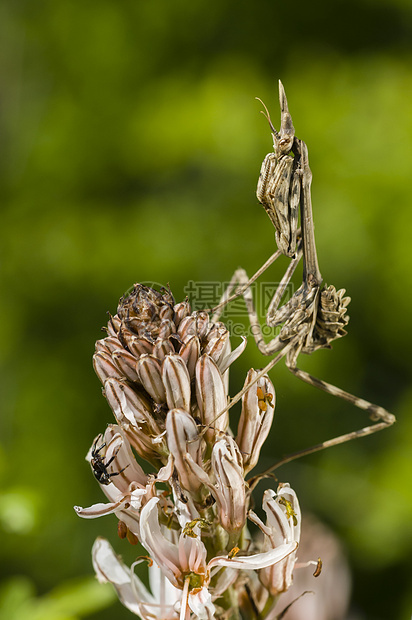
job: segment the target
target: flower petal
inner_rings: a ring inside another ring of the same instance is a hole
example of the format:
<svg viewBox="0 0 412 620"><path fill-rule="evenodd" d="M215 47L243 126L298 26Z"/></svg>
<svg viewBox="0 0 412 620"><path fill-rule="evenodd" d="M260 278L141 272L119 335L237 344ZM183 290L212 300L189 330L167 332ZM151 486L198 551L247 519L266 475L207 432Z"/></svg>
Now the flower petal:
<svg viewBox="0 0 412 620"><path fill-rule="evenodd" d="M183 583L181 571L179 567L179 555L177 546L164 537L159 524L157 503L159 502L159 498L152 498L143 508L141 513L140 524L141 541L143 545L157 563L164 574L175 587L182 587Z"/></svg>
<svg viewBox="0 0 412 620"><path fill-rule="evenodd" d="M231 352L229 352L220 359L218 365L219 368L222 373L223 374L238 357L242 354L245 349L247 342L246 338L242 336L242 343L235 349Z"/></svg>
<svg viewBox="0 0 412 620"><path fill-rule="evenodd" d="M93 566L97 577L101 583L110 582L116 590L120 600L126 608L136 615L140 615L140 608L139 601L136 597L136 591L141 594L143 601L152 602L156 602L140 580L135 576L133 576L135 589L134 591L131 582L132 577L130 569L117 557L109 543L104 538L97 538L93 546L92 553Z"/></svg>
<svg viewBox="0 0 412 620"><path fill-rule="evenodd" d="M151 499L142 509L140 520L140 528L141 542L156 562L164 574L175 587L182 589L184 585L185 576L192 571L198 574L206 575L206 548L198 537L192 538L180 533L178 544L175 544L166 538L159 523L158 510L157 505L160 499L156 497Z"/></svg>
<svg viewBox="0 0 412 620"><path fill-rule="evenodd" d="M236 556L232 559L230 559L226 556L218 556L210 560L208 564L209 569L214 566L225 567L229 567L244 570L256 570L265 568L283 560L297 549L298 545L295 541L290 543L286 543L274 549L269 550L269 551L248 556Z"/></svg>
<svg viewBox="0 0 412 620"><path fill-rule="evenodd" d="M121 497L117 502L105 503L97 503L89 507L85 508L78 506L74 506L74 509L80 517L88 519L92 519L111 514L120 509L123 504L127 502L127 498Z"/></svg>
<svg viewBox="0 0 412 620"><path fill-rule="evenodd" d="M192 611L199 620L209 620L215 617L215 607L212 602L211 594L206 586L202 587L193 593L189 592L188 601L189 606Z"/></svg>

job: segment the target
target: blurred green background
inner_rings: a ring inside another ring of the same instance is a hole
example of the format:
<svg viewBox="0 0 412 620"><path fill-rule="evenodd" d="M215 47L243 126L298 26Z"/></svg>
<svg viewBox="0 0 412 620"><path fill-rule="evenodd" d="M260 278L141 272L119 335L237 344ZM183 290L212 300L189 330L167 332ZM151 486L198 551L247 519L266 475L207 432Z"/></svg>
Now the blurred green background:
<svg viewBox="0 0 412 620"><path fill-rule="evenodd" d="M0 617L9 620L64 620L131 617L108 588L96 584L92 575L90 549L97 534L106 535L122 554L127 543L116 539L114 516L87 522L76 517L72 505L89 505L103 498L84 459L92 440L113 419L90 364L95 342L120 296L135 282L169 282L177 300L183 299L186 282L227 281L240 264L252 274L274 250L274 229L254 195L262 157L271 149L271 135L254 96L264 99L278 127L277 78L284 82L297 135L308 143L313 179L313 202L320 267L326 282L346 289L351 297L349 334L332 348L300 360L300 365L312 373L383 406L397 415L398 423L387 431L307 458L284 467L277 475L295 487L302 505L331 526L344 543L353 573L352 615L357 620L409 619L412 608L412 515L411 316L412 10L410 0L369 0L321 2L151 0L15 1L0 4L1 325L1 390L0 501L1 563ZM282 455L368 424L367 415L298 381L281 365L270 373L277 389L277 414L262 463L262 469ZM231 376L232 395L241 387L248 368L266 364L250 339L246 352L236 363ZM279 261L266 278L277 282L287 263Z"/></svg>

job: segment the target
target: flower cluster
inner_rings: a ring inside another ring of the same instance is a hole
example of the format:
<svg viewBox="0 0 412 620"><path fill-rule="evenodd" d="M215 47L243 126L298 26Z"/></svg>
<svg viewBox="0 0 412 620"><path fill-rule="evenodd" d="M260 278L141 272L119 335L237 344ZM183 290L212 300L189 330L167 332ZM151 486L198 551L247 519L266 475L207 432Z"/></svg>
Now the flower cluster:
<svg viewBox="0 0 412 620"><path fill-rule="evenodd" d="M87 508L75 507L79 516L89 519L113 513L118 518L118 534L133 544L140 542L149 554L150 591L114 552L106 540L97 538L93 550L93 563L98 579L113 583L123 604L142 619L238 618L240 608L245 614L250 607L265 617L277 596L291 585L300 533L300 509L295 493L286 483L276 491L266 491L263 500L265 523L250 509L250 492L245 476L257 463L262 445L268 434L274 417L275 391L270 379L251 369L246 378L240 418L236 435L229 428L228 395L228 368L245 348L245 340L232 352L228 331L222 322L212 323L206 312L192 312L188 301L176 304L169 289L155 290L137 283L131 292L120 300L116 315L109 319L106 337L95 344L94 368L104 387L104 394L115 416L116 424L110 424L102 435L97 436L87 456L93 472L108 500ZM256 541L249 535L247 519L259 528L260 536ZM148 462L155 473L146 473L141 465Z"/></svg>

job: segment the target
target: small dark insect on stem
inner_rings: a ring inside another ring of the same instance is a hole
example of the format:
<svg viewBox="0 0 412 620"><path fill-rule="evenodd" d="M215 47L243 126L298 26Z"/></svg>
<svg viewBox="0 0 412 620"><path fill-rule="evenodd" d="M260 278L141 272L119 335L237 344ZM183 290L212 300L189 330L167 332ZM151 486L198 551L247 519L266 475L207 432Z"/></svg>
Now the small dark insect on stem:
<svg viewBox="0 0 412 620"><path fill-rule="evenodd" d="M105 442L98 447L97 446L98 442L102 439L102 435L99 435L96 439L93 445L91 455L91 464L94 475L100 484L107 485L111 482L112 477L119 475L129 466L127 465L118 472L109 472L108 468L117 456L121 446L119 446L109 460L105 462L100 453L106 446Z"/></svg>

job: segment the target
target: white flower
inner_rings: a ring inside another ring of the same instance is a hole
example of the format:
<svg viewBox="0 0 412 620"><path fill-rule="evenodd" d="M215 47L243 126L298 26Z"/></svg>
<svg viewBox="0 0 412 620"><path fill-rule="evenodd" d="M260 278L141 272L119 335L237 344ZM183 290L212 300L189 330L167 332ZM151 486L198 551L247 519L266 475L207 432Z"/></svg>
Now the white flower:
<svg viewBox="0 0 412 620"><path fill-rule="evenodd" d="M151 593L137 576L119 559L108 542L102 538L98 538L93 545L92 553L93 565L99 581L112 583L116 590L120 600L126 608L136 615L140 616L143 620L177 620L180 616L174 607L181 597L181 591L173 587L171 583L166 579L155 563L149 566L149 580Z"/></svg>
<svg viewBox="0 0 412 620"><path fill-rule="evenodd" d="M208 487L216 501L219 521L223 528L229 533L239 534L246 522L246 487L245 483L242 456L234 439L229 435L214 444L211 459L211 477L195 463L191 455L185 454L186 461L200 481Z"/></svg>
<svg viewBox="0 0 412 620"><path fill-rule="evenodd" d="M250 513L250 518L258 525L265 535L263 549L277 549L286 544L295 544L295 550L299 544L300 538L301 514L298 500L295 492L290 488L289 484L283 484L278 487L277 493L271 490L265 491L263 499L263 508L267 516L266 527L254 513ZM292 583L294 565L296 561L296 553L291 553L283 560L259 571L259 579L273 597L287 590Z"/></svg>
<svg viewBox="0 0 412 620"><path fill-rule="evenodd" d="M294 541L288 542L268 551L252 555L231 557L224 555L213 557L208 563L206 548L200 538L198 524L191 529L191 536L186 536L183 529L176 541L170 539L173 534L166 528L159 525L158 507L158 498L152 498L142 509L140 522L142 543L160 568L162 572L175 587L182 589L182 606L189 605L190 609L201 619L213 618L214 608L212 601L214 592L208 590L212 574L212 569L225 567L240 570L256 570L265 568L282 561L295 551L298 544ZM216 587L220 594L219 581ZM221 579L226 579L223 571Z"/></svg>

